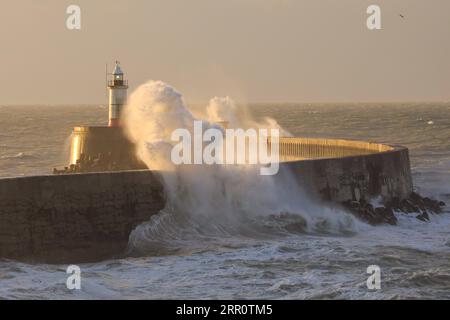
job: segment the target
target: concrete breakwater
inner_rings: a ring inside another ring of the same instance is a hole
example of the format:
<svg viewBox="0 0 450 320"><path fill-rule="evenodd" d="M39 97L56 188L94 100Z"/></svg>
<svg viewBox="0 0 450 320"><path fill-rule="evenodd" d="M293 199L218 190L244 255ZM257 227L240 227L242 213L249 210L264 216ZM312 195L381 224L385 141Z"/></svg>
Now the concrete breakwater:
<svg viewBox="0 0 450 320"><path fill-rule="evenodd" d="M310 196L334 203L340 203L342 207L365 222L375 225L385 223L395 225L397 221L393 211L416 215L420 221L429 221L429 213L440 213L445 203L424 197L414 192L408 149L401 146L387 145L368 142L330 139L309 139L295 138L281 138L280 143L280 149L281 159L285 161L280 167L288 167Z"/></svg>
<svg viewBox="0 0 450 320"><path fill-rule="evenodd" d="M43 261L52 263L94 261L125 253L130 232L138 225L160 211L165 205L164 190L157 173L146 170L74 174L0 179L0 258L6 258ZM371 199L378 198L385 204L396 203L401 207L403 201L410 201L413 189L408 150L404 147L343 140L291 138L281 138L280 143L281 162L280 171L289 171L311 197L342 204L355 214L368 222L392 223L392 212L386 208L378 210L374 217L375 208L371 211L365 207Z"/></svg>
<svg viewBox="0 0 450 320"><path fill-rule="evenodd" d="M138 225L163 208L165 204L163 190L158 179L151 171L140 171L93 173L84 174L39 176L18 178L0 179L0 258L23 259L30 261L44 261L50 263L97 261L125 252L130 232Z"/></svg>
<svg viewBox="0 0 450 320"><path fill-rule="evenodd" d="M413 190L413 185L410 168L409 152L407 148L399 146L392 146L355 141L319 139L288 138L280 140L280 152L284 161L282 165L290 168L297 179L307 186L306 191L310 191L321 196L321 198L338 202L349 200L358 201L362 199L369 199L380 196L386 201L396 197L402 199L407 197Z"/></svg>

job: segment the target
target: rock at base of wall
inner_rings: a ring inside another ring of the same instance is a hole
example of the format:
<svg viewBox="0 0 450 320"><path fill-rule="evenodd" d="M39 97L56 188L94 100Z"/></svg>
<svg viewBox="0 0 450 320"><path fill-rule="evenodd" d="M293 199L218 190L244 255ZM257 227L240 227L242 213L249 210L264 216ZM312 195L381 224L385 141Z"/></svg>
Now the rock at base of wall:
<svg viewBox="0 0 450 320"><path fill-rule="evenodd" d="M355 216L360 219L372 225L388 224L396 226L397 220L393 212L401 212L407 214L415 214L420 213L416 217L417 219L425 222L429 221L429 213L439 214L442 213L442 209L446 204L442 201L434 200L427 197L423 197L413 191L407 199L401 200L397 198L394 198L387 202L386 202L384 206L375 207L363 199L359 201L349 201L342 202L343 206Z"/></svg>
<svg viewBox="0 0 450 320"><path fill-rule="evenodd" d="M392 208L386 207L375 207L371 204L363 200L359 201L346 201L342 203L346 209L352 213L356 217L372 225L388 224L392 225L396 225L397 219L394 214Z"/></svg>

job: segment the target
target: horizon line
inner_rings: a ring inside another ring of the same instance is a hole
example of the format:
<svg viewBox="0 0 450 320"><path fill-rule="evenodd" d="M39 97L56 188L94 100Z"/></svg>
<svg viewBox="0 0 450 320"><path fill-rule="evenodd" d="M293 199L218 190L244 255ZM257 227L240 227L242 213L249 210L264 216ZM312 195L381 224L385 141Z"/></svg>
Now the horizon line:
<svg viewBox="0 0 450 320"><path fill-rule="evenodd" d="M298 104L302 105L307 104L373 104L402 104L407 103L412 104L416 104L425 103L423 104L437 103L441 104L446 103L450 103L450 100L415 100L417 101L409 100L403 100L405 101L397 100L387 100L385 101L333 101L302 101L292 102L272 101L264 102L260 101L246 102L240 102L236 101L236 105L265 105L272 104L289 105ZM108 102L103 102L101 103L47 103L49 104L41 103L34 103L12 104L1 104L0 102L0 107L18 107L45 106L49 107L78 106L82 107L97 106L108 106ZM208 105L209 102L188 102L187 105Z"/></svg>

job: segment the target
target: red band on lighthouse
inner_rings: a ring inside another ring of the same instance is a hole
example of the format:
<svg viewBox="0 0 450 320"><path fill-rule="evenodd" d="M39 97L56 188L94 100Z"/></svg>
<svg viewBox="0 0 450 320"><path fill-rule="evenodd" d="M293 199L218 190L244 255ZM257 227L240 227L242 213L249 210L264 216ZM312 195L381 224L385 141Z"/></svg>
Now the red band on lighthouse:
<svg viewBox="0 0 450 320"><path fill-rule="evenodd" d="M116 127L120 126L120 119L109 119L109 122L108 126L111 127Z"/></svg>

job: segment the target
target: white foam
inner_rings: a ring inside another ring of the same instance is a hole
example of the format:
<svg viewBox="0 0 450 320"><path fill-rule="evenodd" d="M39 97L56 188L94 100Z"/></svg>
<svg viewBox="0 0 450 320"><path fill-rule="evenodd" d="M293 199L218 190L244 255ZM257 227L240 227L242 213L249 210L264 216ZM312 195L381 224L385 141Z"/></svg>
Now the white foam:
<svg viewBox="0 0 450 320"><path fill-rule="evenodd" d="M170 139L172 131L179 128L192 129L194 120L203 120L206 126L213 126L208 120L228 121L231 126L255 126L263 129L278 125L274 120L266 119L259 123L250 118L238 118L235 104L229 97L212 99L207 109L208 119L197 119L186 105L181 94L175 89L160 81L150 81L140 87L132 94L124 111L124 122L127 133L137 146L137 153L150 169L161 170L168 199L165 213L171 215L170 222L178 224L176 231L165 222L155 219L137 229L131 236L131 243L135 245L144 240L157 241L158 237L170 237L170 234L177 233L183 238L184 233L180 229L189 229L191 235L208 237L214 235L226 236L236 234L248 236L254 236L267 231L265 220L277 221L276 217L284 213L301 216L307 225L307 232L347 232L355 228L355 221L351 216L338 210L328 209L314 203L306 197L297 180L286 170L275 176L260 176L257 166L229 166L213 165L175 166L170 159L170 151L174 144ZM165 231L160 233L162 227Z"/></svg>

